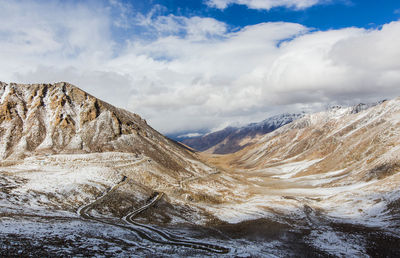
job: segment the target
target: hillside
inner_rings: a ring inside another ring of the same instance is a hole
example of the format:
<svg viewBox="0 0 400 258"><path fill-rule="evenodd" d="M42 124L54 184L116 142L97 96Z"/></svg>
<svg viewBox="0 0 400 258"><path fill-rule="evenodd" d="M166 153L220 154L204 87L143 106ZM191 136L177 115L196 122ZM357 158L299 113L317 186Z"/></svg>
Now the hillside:
<svg viewBox="0 0 400 258"><path fill-rule="evenodd" d="M357 178L357 181L370 180L374 178L372 171L378 172L379 167L396 168L397 158L397 147L399 140L398 128L400 115L399 99L381 102L377 105L365 105L361 104L353 107L334 107L327 111L308 115L265 136L252 146L238 153L237 165L252 169L259 168L263 169L288 161L295 162L305 160L321 160L294 176L302 176L322 173L328 171L335 171L343 169L355 175L365 174L366 178ZM380 178L391 174L379 175Z"/></svg>

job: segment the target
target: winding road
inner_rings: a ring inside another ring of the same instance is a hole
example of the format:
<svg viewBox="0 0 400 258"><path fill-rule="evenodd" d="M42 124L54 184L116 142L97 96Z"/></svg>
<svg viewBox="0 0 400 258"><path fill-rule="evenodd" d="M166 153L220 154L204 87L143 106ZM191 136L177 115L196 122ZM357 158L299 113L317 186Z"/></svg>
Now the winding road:
<svg viewBox="0 0 400 258"><path fill-rule="evenodd" d="M138 236L151 242L160 244L169 245L188 247L207 251L215 253L224 254L228 253L230 249L216 245L201 242L178 239L163 231L154 227L138 223L133 220L136 216L155 205L164 195L164 193L159 193L154 197L152 198L150 202L130 213L123 218L123 220L132 226L129 226L118 224L97 218L89 214L89 212L93 207L95 205L99 203L108 195L114 191L119 187L126 182L127 177L125 175L121 181L114 186L107 192L99 198L94 201L93 202L81 207L77 211L78 215L85 219L93 220L102 223L115 226L135 232ZM160 240L156 239L149 234L149 232L157 235L164 240Z"/></svg>
<svg viewBox="0 0 400 258"><path fill-rule="evenodd" d="M123 176L122 180L114 186L107 192L99 198L97 199L93 202L81 207L77 210L78 215L79 215L83 218L88 219L92 219L97 220L97 219L89 214L88 213L93 207L94 205L99 203L108 195L113 192L119 187L126 182L127 177L125 176Z"/></svg>

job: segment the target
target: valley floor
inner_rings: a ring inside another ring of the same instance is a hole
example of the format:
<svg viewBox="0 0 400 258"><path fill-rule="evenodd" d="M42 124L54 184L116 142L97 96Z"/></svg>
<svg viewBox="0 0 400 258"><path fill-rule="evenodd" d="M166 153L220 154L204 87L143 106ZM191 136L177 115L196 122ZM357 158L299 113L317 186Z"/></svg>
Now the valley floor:
<svg viewBox="0 0 400 258"><path fill-rule="evenodd" d="M252 256L280 257L285 256L319 257L323 256L344 257L357 256L386 257L400 257L400 207L398 183L400 176L395 174L382 181L372 181L356 184L336 184L349 176L341 171L334 171L314 176L295 176L299 171L319 161L315 160L288 163L263 170L244 171L230 170L219 157L202 157L215 166L209 174L191 177L177 182L151 181L154 177L147 177L143 171L153 171L156 178L158 172L147 157L121 153L40 156L18 161L4 161L0 168L0 257L89 256L143 257L148 256L205 256L212 255L245 257ZM136 225L123 218L130 214L135 214L131 219Z"/></svg>
<svg viewBox="0 0 400 258"><path fill-rule="evenodd" d="M336 223L332 222L326 225L295 227L263 219L253 221L249 221L236 224L224 224L214 228L186 226L164 228L163 230L179 235L183 235L187 239L212 243L229 248L229 253L220 256L233 257L258 257L262 256L273 257L324 257L328 256L337 257L363 256L380 257L399 257L400 238L382 230L348 224ZM191 248L164 244L159 244L143 239L132 231L97 222L86 221L74 218L58 217L38 217L2 214L0 221L0 257L48 257L71 256L91 256L102 257L106 256L121 257L139 257L150 256L154 257L199 256L208 256L213 254L209 252Z"/></svg>

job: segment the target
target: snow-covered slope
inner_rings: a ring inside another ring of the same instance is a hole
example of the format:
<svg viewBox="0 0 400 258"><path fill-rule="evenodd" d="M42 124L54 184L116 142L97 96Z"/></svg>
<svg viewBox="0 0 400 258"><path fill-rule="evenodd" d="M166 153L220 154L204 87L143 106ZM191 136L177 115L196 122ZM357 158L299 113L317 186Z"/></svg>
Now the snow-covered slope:
<svg viewBox="0 0 400 258"><path fill-rule="evenodd" d="M264 134L268 132L272 129L274 130L279 128L296 120L301 118L306 114L304 113L292 113L294 114L289 113L286 113L274 116L273 116L262 121L258 123L253 123L238 129L241 131L253 131L257 132L260 131Z"/></svg>

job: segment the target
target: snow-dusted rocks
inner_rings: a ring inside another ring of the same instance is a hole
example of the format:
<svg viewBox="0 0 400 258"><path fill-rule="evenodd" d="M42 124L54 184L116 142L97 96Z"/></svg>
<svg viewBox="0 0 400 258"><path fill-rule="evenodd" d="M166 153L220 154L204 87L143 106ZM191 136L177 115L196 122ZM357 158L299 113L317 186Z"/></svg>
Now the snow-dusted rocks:
<svg viewBox="0 0 400 258"><path fill-rule="evenodd" d="M140 138L147 137L155 137L156 132L147 126L145 122L137 115L114 107L92 96L72 85L63 82L54 84L33 84L29 85L0 83L0 136L3 143L1 153L2 158L13 156L27 155L33 152L46 152L50 153L69 152L98 152L118 149L118 139L129 134L132 142L140 142ZM134 152L134 147L124 147Z"/></svg>

